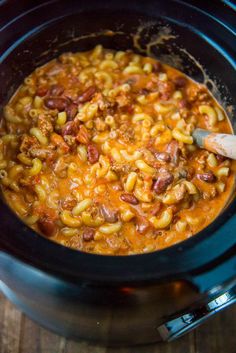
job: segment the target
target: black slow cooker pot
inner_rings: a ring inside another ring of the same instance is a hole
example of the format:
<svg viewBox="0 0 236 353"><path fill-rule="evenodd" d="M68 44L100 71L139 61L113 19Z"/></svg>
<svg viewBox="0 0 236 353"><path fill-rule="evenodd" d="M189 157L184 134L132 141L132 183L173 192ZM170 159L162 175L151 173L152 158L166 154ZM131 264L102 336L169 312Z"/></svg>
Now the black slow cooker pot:
<svg viewBox="0 0 236 353"><path fill-rule="evenodd" d="M94 340L109 344L136 344L173 339L193 328L213 314L236 301L236 201L233 196L228 205L214 222L200 233L181 243L161 251L148 254L128 256L107 256L88 254L70 249L49 241L35 233L19 220L1 199L0 203L0 287L4 294L24 312L42 325L67 337ZM101 42L107 48L122 49L133 49L144 54L148 43L152 42L151 49L152 55L181 69L199 82L205 82L229 112L232 125L236 131L236 121L233 114L236 103L235 66L236 49L235 30L235 6L228 1L187 1L162 0L76 1L24 1L13 0L0 2L0 103L2 107L25 77L38 66L66 51L86 50Z"/></svg>

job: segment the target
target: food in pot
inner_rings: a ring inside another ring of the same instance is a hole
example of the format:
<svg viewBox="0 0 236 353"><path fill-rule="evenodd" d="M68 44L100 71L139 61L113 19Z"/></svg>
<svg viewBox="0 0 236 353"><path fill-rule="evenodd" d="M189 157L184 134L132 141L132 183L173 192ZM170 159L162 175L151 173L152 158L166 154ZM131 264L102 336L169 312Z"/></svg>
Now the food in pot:
<svg viewBox="0 0 236 353"><path fill-rule="evenodd" d="M196 126L218 132L233 133L230 124L224 112L205 87L193 81L177 70L149 57L144 57L131 52L105 50L99 44L91 52L67 53L37 69L27 78L5 107L0 129L0 177L3 193L7 202L20 218L37 232L61 244L79 250L100 254L123 255L149 252L164 248L183 240L198 232L214 220L228 200L232 190L234 177L230 160L198 148L195 144L191 135Z"/></svg>

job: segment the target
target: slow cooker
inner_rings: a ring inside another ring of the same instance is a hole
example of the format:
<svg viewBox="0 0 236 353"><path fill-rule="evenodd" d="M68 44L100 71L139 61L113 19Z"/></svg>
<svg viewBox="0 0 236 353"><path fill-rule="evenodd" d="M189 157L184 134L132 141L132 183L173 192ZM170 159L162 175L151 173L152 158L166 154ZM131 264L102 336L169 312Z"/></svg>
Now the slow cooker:
<svg viewBox="0 0 236 353"><path fill-rule="evenodd" d="M233 194L231 200L214 222L201 232L185 241L158 252L128 256L106 256L89 254L67 248L49 241L31 230L16 217L1 198L0 205L0 288L7 298L38 323L66 337L98 341L104 344L128 345L171 340L194 328L210 316L236 301L236 200ZM24 78L38 66L67 51L87 50L100 43L106 47L121 50L132 49L140 53L147 53L182 70L197 81L206 83L228 112L233 127L236 132L235 106L236 102L235 68L236 64L235 5L229 1L185 1L177 0L113 1L77 0L22 1L13 0L0 2L0 104L2 108Z"/></svg>

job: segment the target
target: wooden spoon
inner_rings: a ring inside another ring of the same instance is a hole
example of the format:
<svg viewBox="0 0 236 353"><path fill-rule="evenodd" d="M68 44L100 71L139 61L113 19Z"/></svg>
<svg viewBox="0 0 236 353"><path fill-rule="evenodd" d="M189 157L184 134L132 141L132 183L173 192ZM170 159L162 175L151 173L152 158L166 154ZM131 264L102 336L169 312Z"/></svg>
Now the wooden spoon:
<svg viewBox="0 0 236 353"><path fill-rule="evenodd" d="M207 150L235 160L236 160L236 135L225 134L219 133L215 133L202 129L198 128L193 131L193 135L192 135L196 144L201 148L203 148Z"/></svg>

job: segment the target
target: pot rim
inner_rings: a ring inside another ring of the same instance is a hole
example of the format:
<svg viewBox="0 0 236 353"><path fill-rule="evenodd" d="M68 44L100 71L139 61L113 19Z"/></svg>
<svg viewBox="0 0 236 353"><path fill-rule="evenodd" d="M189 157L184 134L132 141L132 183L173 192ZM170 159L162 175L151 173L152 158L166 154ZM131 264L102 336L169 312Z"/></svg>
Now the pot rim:
<svg viewBox="0 0 236 353"><path fill-rule="evenodd" d="M222 256L230 249L235 246L236 242L233 231L229 228L233 226L236 230L236 200L235 198L217 218L214 222L194 236L170 247L150 253L133 255L102 255L86 253L68 248L57 243L49 241L26 226L4 202L0 199L0 213L6 215L2 220L0 243L0 248L8 254L32 266L55 275L90 281L107 282L112 283L149 282L159 280L181 278L187 280L191 277L193 271L208 264ZM48 1L34 8L40 8L46 4L56 2L54 1ZM181 3L186 6L194 6L179 0L175 2ZM222 245L222 233L224 233L224 241ZM10 238L7 234L11 232ZM199 11L199 8L193 7ZM205 15L210 16L206 12Z"/></svg>

